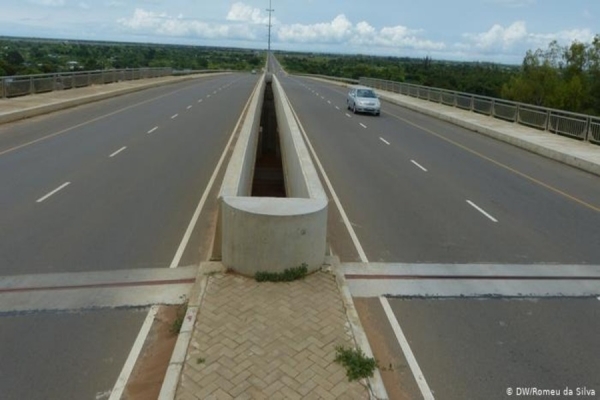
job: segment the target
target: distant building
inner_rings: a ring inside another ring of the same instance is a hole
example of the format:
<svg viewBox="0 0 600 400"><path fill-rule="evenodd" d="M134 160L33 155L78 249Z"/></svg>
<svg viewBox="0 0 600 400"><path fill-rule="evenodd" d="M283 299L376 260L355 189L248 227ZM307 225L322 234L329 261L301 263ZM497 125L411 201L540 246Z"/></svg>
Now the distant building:
<svg viewBox="0 0 600 400"><path fill-rule="evenodd" d="M69 70L74 70L79 68L79 63L76 61L68 61L66 64Z"/></svg>

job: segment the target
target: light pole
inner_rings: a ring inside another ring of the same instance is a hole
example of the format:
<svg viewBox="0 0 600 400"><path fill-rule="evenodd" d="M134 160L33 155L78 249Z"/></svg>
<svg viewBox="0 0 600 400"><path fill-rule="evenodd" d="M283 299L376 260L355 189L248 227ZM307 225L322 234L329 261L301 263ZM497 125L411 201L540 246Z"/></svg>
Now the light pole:
<svg viewBox="0 0 600 400"><path fill-rule="evenodd" d="M269 72L271 68L270 56L271 50L271 29L272 25L271 18L272 12L276 11L272 8L272 0L269 0L269 8L265 11L268 11L269 15L268 34L268 49L267 56L268 60L267 69Z"/></svg>

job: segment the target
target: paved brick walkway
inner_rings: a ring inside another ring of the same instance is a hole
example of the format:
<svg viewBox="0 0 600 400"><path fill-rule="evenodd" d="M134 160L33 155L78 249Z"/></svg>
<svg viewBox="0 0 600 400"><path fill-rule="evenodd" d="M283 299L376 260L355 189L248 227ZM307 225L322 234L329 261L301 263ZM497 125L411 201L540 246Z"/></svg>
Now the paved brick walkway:
<svg viewBox="0 0 600 400"><path fill-rule="evenodd" d="M367 389L358 382L348 383L344 368L333 362L336 345L353 346L353 341L341 297L333 275L321 271L294 283L258 283L251 279L229 274L211 275L201 306L176 396L178 400L199 399L335 399L369 399Z"/></svg>

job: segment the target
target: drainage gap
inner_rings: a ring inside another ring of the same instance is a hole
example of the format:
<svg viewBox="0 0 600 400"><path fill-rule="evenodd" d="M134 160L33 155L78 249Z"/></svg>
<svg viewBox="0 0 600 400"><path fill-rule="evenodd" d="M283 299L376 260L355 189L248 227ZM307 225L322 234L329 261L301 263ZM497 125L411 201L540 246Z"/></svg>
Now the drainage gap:
<svg viewBox="0 0 600 400"><path fill-rule="evenodd" d="M252 188L252 197L286 197L286 193L282 161L274 99L271 83L267 82L265 88L264 99L261 114L261 119L256 156L256 158Z"/></svg>

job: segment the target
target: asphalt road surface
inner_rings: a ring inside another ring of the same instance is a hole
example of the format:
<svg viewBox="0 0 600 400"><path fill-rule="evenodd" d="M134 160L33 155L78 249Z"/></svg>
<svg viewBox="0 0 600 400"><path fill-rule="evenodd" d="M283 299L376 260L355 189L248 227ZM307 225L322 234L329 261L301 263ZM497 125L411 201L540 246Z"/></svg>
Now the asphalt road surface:
<svg viewBox="0 0 600 400"><path fill-rule="evenodd" d="M463 263L486 262L521 264L540 263L600 263L600 178L438 120L384 102L381 116L355 115L346 109L346 88L305 78L281 76L281 81L351 222L369 261L425 263ZM344 235L344 226L338 223L330 229L330 242L342 261L361 261Z"/></svg>
<svg viewBox="0 0 600 400"><path fill-rule="evenodd" d="M195 80L152 89L0 127L0 275L12 275L94 271L196 265L207 258L216 211L216 196L210 197L181 257L175 257L185 232L258 78L249 74L232 74ZM2 366L0 370L0 399L89 399L108 397L147 313L134 310L106 310L74 313L3 314L0 318L0 333Z"/></svg>

